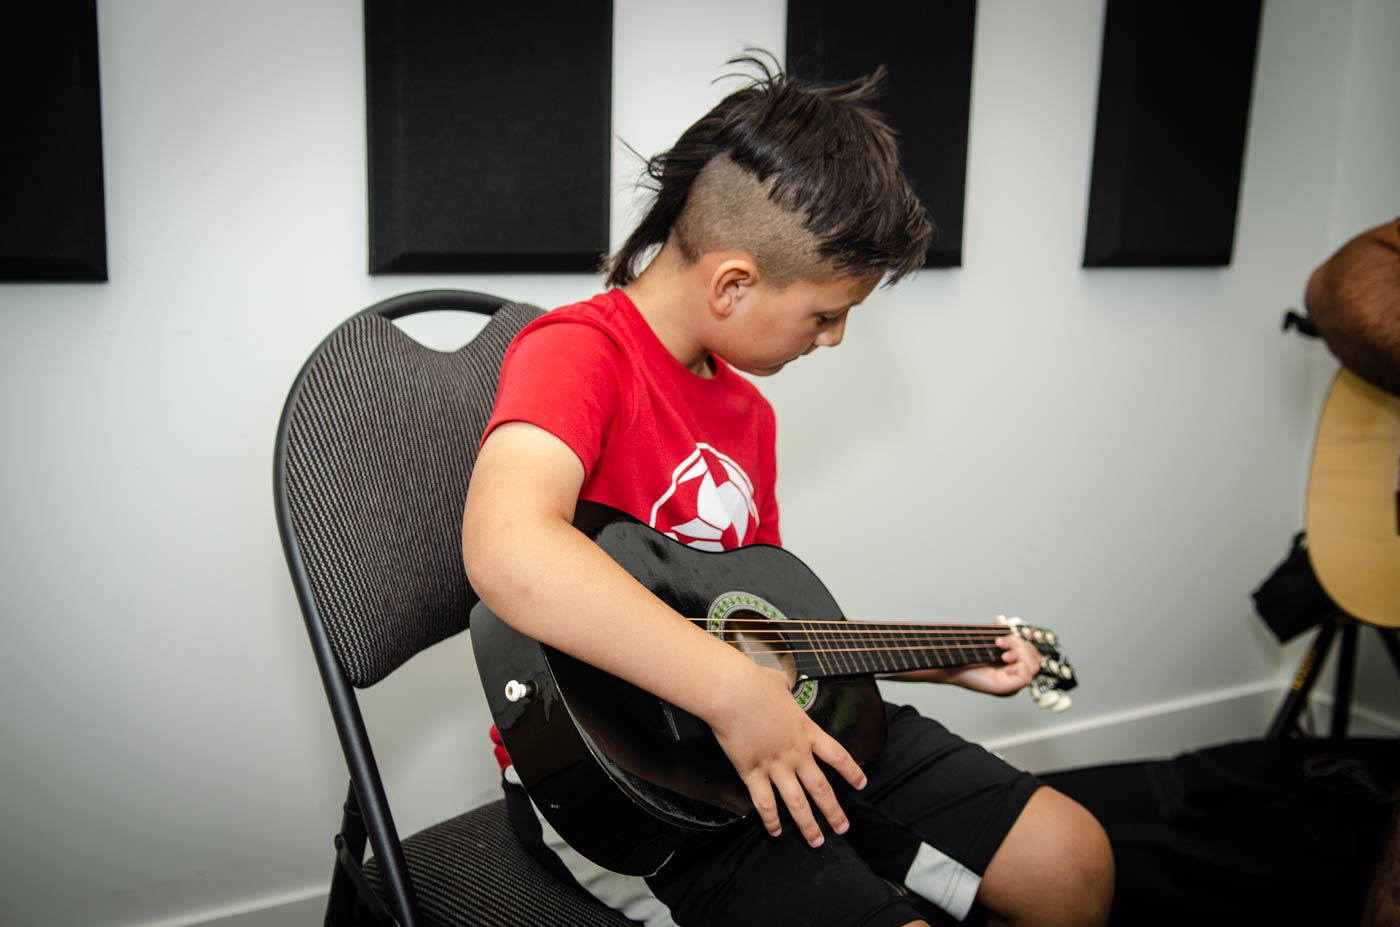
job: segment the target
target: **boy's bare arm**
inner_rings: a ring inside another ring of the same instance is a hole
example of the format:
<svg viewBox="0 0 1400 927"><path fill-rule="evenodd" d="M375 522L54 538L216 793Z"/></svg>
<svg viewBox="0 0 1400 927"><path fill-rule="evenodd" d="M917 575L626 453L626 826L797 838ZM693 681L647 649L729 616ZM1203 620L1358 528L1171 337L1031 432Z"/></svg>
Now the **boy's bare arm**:
<svg viewBox="0 0 1400 927"><path fill-rule="evenodd" d="M952 669L931 669L891 675L884 677L895 681L928 682L957 685L975 691L1001 696L1012 695L1029 685L1038 672L1041 664L1041 656L1034 645L1017 635L1008 634L995 640L995 645L1003 650L1000 665L977 665Z"/></svg>
<svg viewBox="0 0 1400 927"><path fill-rule="evenodd" d="M812 803L840 834L848 822L816 760L822 759L858 788L864 784L864 774L843 747L811 721L793 700L781 673L761 667L677 614L627 573L571 524L585 471L572 450L557 437L533 425L514 421L497 427L482 447L472 479L463 521L464 563L474 589L501 618L523 633L650 691L707 722L747 786L767 831L779 832L775 790L810 844L821 843Z"/></svg>

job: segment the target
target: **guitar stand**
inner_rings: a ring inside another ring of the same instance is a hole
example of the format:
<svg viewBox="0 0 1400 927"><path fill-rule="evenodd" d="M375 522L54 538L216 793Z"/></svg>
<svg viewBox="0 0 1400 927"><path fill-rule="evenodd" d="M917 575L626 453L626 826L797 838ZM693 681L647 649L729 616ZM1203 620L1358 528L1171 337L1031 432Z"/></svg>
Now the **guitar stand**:
<svg viewBox="0 0 1400 927"><path fill-rule="evenodd" d="M1291 688L1270 724L1265 738L1275 740L1302 735L1298 721L1338 630L1342 636L1334 690L1330 736L1338 739L1347 735L1355 671L1358 631L1363 622L1339 610L1321 627L1295 675ZM1379 634L1398 675L1400 675L1400 641L1394 628L1369 625Z"/></svg>

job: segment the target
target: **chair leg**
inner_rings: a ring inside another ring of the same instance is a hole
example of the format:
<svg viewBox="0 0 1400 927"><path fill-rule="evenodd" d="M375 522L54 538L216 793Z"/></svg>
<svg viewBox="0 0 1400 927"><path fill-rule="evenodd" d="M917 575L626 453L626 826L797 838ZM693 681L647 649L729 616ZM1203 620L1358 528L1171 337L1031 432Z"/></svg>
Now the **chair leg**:
<svg viewBox="0 0 1400 927"><path fill-rule="evenodd" d="M369 885L361 871L367 839L367 834L352 780L343 809L342 827L334 842L337 853L331 883L324 923L325 927L360 927L364 925L398 925L397 921Z"/></svg>
<svg viewBox="0 0 1400 927"><path fill-rule="evenodd" d="M343 810L342 825L337 839L338 851L333 871L324 923L326 927L351 927L355 922L355 909L359 890L352 877L341 860L341 852L347 852L355 860L362 860L366 842L366 833L352 782L348 788ZM343 844L344 850L339 849Z"/></svg>

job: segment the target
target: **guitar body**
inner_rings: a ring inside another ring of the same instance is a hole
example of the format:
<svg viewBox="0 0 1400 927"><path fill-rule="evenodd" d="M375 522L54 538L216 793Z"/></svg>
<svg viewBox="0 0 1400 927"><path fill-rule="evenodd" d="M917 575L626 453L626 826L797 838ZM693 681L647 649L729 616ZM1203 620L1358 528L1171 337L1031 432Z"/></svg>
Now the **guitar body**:
<svg viewBox="0 0 1400 927"><path fill-rule="evenodd" d="M1307 495L1306 527L1311 560L1322 586L1337 605L1356 619L1383 626L1400 628L1400 399L1370 384L1343 367L1329 391L1317 433Z"/></svg>
<svg viewBox="0 0 1400 927"><path fill-rule="evenodd" d="M642 875L656 871L690 832L727 827L753 811L748 792L709 729L697 719L630 684L518 633L481 603L473 610L470 626L478 667L491 711L516 770L537 808L572 847L604 867L627 874ZM684 617L708 617L711 633L723 634L724 622L744 621L744 617L843 619L837 605L821 582L798 558L777 547L758 545L718 554L691 549L608 507L585 502L580 504L575 524L625 569ZM812 718L863 763L877 757L886 733L883 705L872 677L805 679L801 666L787 665L796 697ZM506 693L511 682L524 686L511 699ZM777 658L754 652L759 663Z"/></svg>

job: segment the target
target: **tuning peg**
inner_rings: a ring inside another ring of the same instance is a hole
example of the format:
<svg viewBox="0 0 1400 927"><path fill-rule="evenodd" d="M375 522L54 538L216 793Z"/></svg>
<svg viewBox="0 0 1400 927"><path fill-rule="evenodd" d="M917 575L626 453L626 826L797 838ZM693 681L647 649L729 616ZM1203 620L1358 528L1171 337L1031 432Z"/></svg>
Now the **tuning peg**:
<svg viewBox="0 0 1400 927"><path fill-rule="evenodd" d="M1033 700L1041 707L1056 712L1064 711L1071 705L1072 701L1068 695L1060 691L1048 689L1039 684L1035 684L1030 687Z"/></svg>

